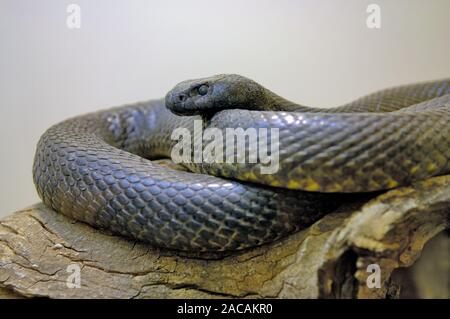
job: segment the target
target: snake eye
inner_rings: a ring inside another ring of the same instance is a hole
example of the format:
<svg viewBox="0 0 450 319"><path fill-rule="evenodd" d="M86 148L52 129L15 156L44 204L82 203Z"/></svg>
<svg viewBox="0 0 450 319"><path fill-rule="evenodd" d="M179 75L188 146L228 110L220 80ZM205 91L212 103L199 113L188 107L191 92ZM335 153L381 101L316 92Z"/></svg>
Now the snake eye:
<svg viewBox="0 0 450 319"><path fill-rule="evenodd" d="M202 95L202 96L207 94L208 92L208 85L204 84L200 86L199 86L197 90L198 90L198 94Z"/></svg>

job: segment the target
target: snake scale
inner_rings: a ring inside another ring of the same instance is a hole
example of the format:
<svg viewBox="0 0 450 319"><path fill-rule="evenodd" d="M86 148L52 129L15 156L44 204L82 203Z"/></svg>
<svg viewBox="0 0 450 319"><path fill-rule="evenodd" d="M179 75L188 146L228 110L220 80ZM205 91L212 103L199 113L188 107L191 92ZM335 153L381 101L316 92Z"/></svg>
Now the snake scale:
<svg viewBox="0 0 450 319"><path fill-rule="evenodd" d="M33 178L39 195L46 205L63 214L97 227L159 247L185 251L234 251L271 242L307 226L336 208L348 194L385 190L450 171L450 80L444 80L400 86L373 93L342 106L330 109L311 108L288 101L249 79L238 75L218 75L212 77L181 82L162 99L122 106L68 119L47 129L38 143L33 168ZM187 163L190 172L171 169L151 160L170 156L176 142L170 137L175 128L184 127L192 132L195 119L201 119L205 126L224 130L230 127L279 128L279 170L273 174L261 174L261 163Z"/></svg>

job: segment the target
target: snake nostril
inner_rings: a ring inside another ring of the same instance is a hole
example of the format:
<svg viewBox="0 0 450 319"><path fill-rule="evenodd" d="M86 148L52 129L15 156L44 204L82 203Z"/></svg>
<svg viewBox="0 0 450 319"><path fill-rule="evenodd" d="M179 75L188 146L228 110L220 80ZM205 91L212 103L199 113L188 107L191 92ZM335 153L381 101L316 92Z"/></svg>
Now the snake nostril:
<svg viewBox="0 0 450 319"><path fill-rule="evenodd" d="M182 102L186 101L187 97L185 94L182 94L178 95L178 99L181 103Z"/></svg>

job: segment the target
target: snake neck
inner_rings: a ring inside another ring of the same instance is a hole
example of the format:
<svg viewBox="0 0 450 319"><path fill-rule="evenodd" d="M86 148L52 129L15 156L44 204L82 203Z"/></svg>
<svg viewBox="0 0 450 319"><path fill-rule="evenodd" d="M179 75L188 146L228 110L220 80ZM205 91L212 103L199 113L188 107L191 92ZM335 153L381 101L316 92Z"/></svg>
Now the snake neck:
<svg viewBox="0 0 450 319"><path fill-rule="evenodd" d="M324 108L312 107L296 103L286 99L269 90L266 90L265 94L265 102L259 104L268 106L258 110L283 111L291 112L314 113L345 113L363 111L368 111L368 109L359 110L357 105L346 105L330 108Z"/></svg>
<svg viewBox="0 0 450 319"><path fill-rule="evenodd" d="M280 111L287 111L306 112L310 112L316 109L310 107L293 102L282 97L273 92L266 89L264 93L264 99L260 105L262 106L261 110Z"/></svg>

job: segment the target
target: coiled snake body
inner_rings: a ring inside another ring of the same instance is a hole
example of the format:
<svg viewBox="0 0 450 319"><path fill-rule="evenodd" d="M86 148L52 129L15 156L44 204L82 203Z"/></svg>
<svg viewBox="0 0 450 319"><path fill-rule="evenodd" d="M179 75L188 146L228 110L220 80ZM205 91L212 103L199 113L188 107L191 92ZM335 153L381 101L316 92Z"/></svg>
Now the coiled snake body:
<svg viewBox="0 0 450 319"><path fill-rule="evenodd" d="M450 172L450 79L404 86L377 92L335 109L315 109L289 102L249 79L236 75L220 75L208 78L181 82L163 99L129 105L72 118L53 126L44 133L38 144L33 167L33 177L38 192L45 204L61 213L98 227L161 247L187 251L226 251L242 249L273 241L308 225L337 207L346 193L384 190L425 178ZM205 126L224 130L228 128L279 128L279 170L273 174L261 174L261 163L190 163L186 165L192 172L174 170L148 160L169 156L176 141L171 139L172 130L181 126L192 132L195 119L202 119Z"/></svg>

